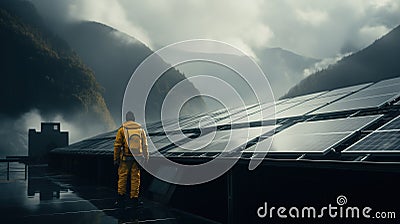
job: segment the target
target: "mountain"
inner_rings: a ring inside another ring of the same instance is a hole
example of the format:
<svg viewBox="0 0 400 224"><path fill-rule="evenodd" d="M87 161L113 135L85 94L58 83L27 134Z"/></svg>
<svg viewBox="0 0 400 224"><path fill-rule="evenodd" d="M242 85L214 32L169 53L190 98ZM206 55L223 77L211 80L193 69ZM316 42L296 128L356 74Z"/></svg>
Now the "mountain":
<svg viewBox="0 0 400 224"><path fill-rule="evenodd" d="M154 52L138 40L113 28L100 23L94 22L84 21L74 23L64 24L57 29L60 36L62 36L77 53L88 66L94 71L96 79L104 89L104 97L115 122L119 123L121 120L121 115L122 101L126 86L133 72L144 59ZM145 117L149 116L155 120L160 119L161 107L163 100L171 88L176 84L187 78L173 67L163 75L156 83L150 94L148 101L149 113ZM204 102L200 98L190 102L183 113L194 113L204 107ZM199 95L196 89L193 85L187 94L194 95ZM160 63L165 63L163 62L160 57Z"/></svg>
<svg viewBox="0 0 400 224"><path fill-rule="evenodd" d="M68 44L49 30L43 22L33 6L29 2L13 0L14 1L2 0L0 4L0 34L1 38L0 65L1 76L0 89L1 104L0 123L5 124L12 124L22 116L32 111L36 111L43 119L52 120L57 117L69 122L83 126L96 127L97 131L104 131L109 130L115 126L101 93L101 87L96 81L93 73L68 46ZM18 127L17 131L14 126L2 126L0 148L9 148L24 147L19 144L21 140L16 138L15 133L21 131L27 132L26 127ZM86 133L93 133L91 129ZM9 139L10 134L15 136Z"/></svg>
<svg viewBox="0 0 400 224"><path fill-rule="evenodd" d="M344 58L335 64L331 65L326 69L313 74L306 78L289 90L285 97L291 97L319 91L328 90L368 82L374 82L390 78L400 76L400 63L398 63L398 58L400 58L400 25L384 36L374 42L374 43L360 51Z"/></svg>
<svg viewBox="0 0 400 224"><path fill-rule="evenodd" d="M255 51L258 59L256 61L268 79L272 88L275 97L279 97L286 93L290 88L304 78L304 70L311 67L320 60L316 59L310 58L279 48L265 48L256 52ZM177 69L183 72L188 76L194 75L205 74L211 75L219 78L227 82L235 88L244 99L250 101L247 103L255 103L252 96L249 96L252 90L248 86L244 85L243 79L239 78L237 74L231 70L222 66L216 64L203 62L204 63L195 63L191 62L177 66ZM242 56L230 54L209 55L208 58L221 58L233 64L237 65L242 64L243 60ZM208 53L199 53L197 54L206 58ZM186 52L182 51L177 53L183 54Z"/></svg>
<svg viewBox="0 0 400 224"><path fill-rule="evenodd" d="M279 97L285 94L289 89L291 87L300 81L304 78L304 70L311 67L321 60L303 56L284 49L278 48L266 48L255 53L259 59L258 63L263 71L269 79L272 89L274 93L275 97Z"/></svg>

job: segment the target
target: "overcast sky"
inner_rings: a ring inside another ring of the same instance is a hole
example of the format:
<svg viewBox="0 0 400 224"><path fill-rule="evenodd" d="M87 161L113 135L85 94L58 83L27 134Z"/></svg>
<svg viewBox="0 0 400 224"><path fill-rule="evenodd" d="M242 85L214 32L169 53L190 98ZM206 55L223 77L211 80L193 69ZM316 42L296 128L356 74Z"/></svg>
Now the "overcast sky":
<svg viewBox="0 0 400 224"><path fill-rule="evenodd" d="M227 42L234 45L248 53L252 54L265 47L280 47L309 57L320 58L334 57L338 55L356 51L370 44L375 40L393 28L400 24L400 0L337 0L333 1L315 0L267 0L263 1L255 0L242 1L224 0L144 0L64 0L60 1L48 0L32 0L42 13L46 14L47 19L56 20L92 20L109 25L139 39L154 50L174 42L194 38L209 38Z"/></svg>

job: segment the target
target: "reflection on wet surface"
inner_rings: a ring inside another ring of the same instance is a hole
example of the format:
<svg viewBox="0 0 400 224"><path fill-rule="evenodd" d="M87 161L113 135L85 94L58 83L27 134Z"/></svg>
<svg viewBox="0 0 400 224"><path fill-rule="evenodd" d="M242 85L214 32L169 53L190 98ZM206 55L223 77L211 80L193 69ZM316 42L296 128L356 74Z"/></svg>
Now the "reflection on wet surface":
<svg viewBox="0 0 400 224"><path fill-rule="evenodd" d="M25 181L25 172L10 172L9 181L3 164L0 163L0 214L2 218L1 223L55 223L59 224L66 223L213 223L202 218L178 211L144 199L144 204L142 208L125 210L113 208L113 204L115 200L115 191L108 187L104 187L77 180L74 176L62 174L49 170L47 166L28 166L28 175ZM15 163L11 166L17 170L24 168L24 164Z"/></svg>

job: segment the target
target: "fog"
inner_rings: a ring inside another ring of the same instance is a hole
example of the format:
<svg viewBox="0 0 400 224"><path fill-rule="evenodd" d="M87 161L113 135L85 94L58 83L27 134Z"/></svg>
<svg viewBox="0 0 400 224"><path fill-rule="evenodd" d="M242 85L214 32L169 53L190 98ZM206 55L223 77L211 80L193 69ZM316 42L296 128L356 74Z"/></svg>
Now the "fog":
<svg viewBox="0 0 400 224"><path fill-rule="evenodd" d="M0 117L0 137L3 141L0 141L0 157L3 157L13 155L28 155L28 129L35 129L40 132L41 122L61 122L61 131L69 131L69 143L71 144L80 140L106 131L103 125L93 122L92 125L82 125L79 118L77 117L67 121L61 115L45 116L47 117L42 116L38 110L32 108L32 110L22 115L21 117L17 118L6 117L2 115Z"/></svg>
<svg viewBox="0 0 400 224"><path fill-rule="evenodd" d="M396 0L374 0L370 1L358 0L320 1L298 0L281 1L269 0L264 1L252 0L244 2L227 0L217 1L210 0L196 1L182 1L176 0L164 1L150 0L146 1L126 0L115 1L101 0L65 0L61 1L47 0L31 0L47 21L93 20L109 25L134 37L145 43L154 50L175 42L195 38L205 38L214 39L232 44L253 56L257 50L267 47L280 47L308 57L319 58L332 58L339 54L343 54L356 51L367 46L400 23L400 2Z"/></svg>

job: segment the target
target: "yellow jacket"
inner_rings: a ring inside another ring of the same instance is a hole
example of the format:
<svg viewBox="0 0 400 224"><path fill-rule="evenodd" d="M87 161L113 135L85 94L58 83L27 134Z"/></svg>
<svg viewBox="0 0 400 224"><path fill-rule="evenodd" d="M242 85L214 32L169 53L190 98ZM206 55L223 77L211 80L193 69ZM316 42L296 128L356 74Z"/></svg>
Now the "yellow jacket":
<svg viewBox="0 0 400 224"><path fill-rule="evenodd" d="M132 154L129 149L125 136L125 134L124 127L131 128L141 128L141 126L139 123L132 121L127 121L118 129L116 137L114 144L114 161L120 161L123 155L128 156L132 156ZM143 128L141 132L142 146L140 152L134 154L134 156L144 156L146 160L148 159L149 155L146 134Z"/></svg>

